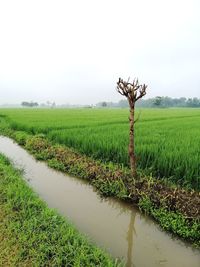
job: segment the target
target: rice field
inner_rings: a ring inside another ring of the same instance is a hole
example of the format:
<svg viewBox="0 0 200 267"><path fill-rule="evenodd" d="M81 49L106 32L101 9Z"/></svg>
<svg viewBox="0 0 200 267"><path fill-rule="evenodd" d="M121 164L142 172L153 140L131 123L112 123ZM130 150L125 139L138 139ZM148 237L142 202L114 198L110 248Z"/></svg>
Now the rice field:
<svg viewBox="0 0 200 267"><path fill-rule="evenodd" d="M128 167L129 162L127 154L129 128L128 117L129 113L128 109L15 109L0 109L0 115L6 116L9 120L10 124L13 129L26 131L32 133L44 133L51 140L74 148L83 153L102 161L118 163ZM140 114L140 118L136 125L136 133L135 137L138 168L139 168L159 178L164 177L178 184L194 188L200 190L200 109L143 109L138 111Z"/></svg>

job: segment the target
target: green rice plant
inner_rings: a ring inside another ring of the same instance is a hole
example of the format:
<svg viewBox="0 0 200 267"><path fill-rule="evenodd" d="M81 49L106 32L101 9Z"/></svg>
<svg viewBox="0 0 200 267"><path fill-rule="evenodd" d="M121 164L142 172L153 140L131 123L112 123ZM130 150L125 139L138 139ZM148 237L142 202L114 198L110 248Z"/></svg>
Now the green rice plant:
<svg viewBox="0 0 200 267"><path fill-rule="evenodd" d="M75 148L79 152L93 157L104 162L111 162L127 166L129 165L128 151L128 138L129 130L127 109L23 109L0 109L1 120L6 117L13 129L27 132L45 134L51 141ZM140 119L136 124L135 135L137 162L138 168L144 170L147 174L151 174L159 178L165 178L181 186L194 188L200 190L200 125L200 109L142 109Z"/></svg>

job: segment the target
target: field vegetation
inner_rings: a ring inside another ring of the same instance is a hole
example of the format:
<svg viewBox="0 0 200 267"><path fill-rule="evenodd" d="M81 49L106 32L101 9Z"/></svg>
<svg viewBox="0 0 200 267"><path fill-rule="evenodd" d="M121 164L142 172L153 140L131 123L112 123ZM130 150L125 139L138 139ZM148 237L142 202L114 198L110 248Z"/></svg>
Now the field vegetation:
<svg viewBox="0 0 200 267"><path fill-rule="evenodd" d="M14 169L6 158L0 155L0 266L78 266L84 266L109 266L122 266L119 262L115 261L105 252L90 243L87 238L79 233L72 224L68 222L55 211L48 208L44 202L40 200L36 194L30 189L22 178L20 172Z"/></svg>
<svg viewBox="0 0 200 267"><path fill-rule="evenodd" d="M45 160L49 166L77 177L88 180L103 196L113 196L136 205L143 211L147 213L155 219L165 229L193 243L194 246L200 247L200 194L198 191L198 181L193 178L189 179L186 176L178 181L175 176L169 177L166 179L157 179L162 176L151 176L154 170L151 165L142 169L138 169L139 180L134 180L132 176L127 162L123 162L123 158L116 158L120 150L120 146L126 146L123 151L124 158L127 147L125 135L128 136L128 122L120 122L121 119L127 120L127 110L86 110L82 109L78 110L26 110L1 110L0 114L0 133L9 136L35 156L38 160ZM156 156L155 151L151 162L162 159L167 160L162 152L162 148L174 159L175 152L174 148L186 134L180 131L180 136L167 134L172 138L176 137L173 142L170 148L173 152L167 149L160 136L165 136L166 123L173 133L175 128L178 124L181 130L181 121L185 122L184 127L191 118L190 127L187 128L192 140L188 139L190 143L190 157L196 150L196 144L191 142L195 140L199 141L199 135L192 136L191 125L196 125L199 117L199 110L164 110L142 110L143 121L140 120L137 126L137 134L138 146L145 146L146 152L150 148L156 147L159 152ZM195 188L196 190L177 187L178 183L186 186ZM58 129L61 127L60 120L55 116L59 115L63 121L63 129ZM177 163L181 166L183 158L178 158ZM81 117L82 126L76 124ZM104 157L101 155L110 155L112 151L112 157ZM168 162L159 161L167 166ZM170 143L166 135L165 137L166 142ZM153 137L152 132L153 126L155 127ZM138 155L138 160L143 156ZM69 143L71 139L75 143ZM147 160L150 155L146 154ZM70 114L72 114L73 120L71 118ZM106 113L108 115L105 121ZM80 143L77 142L80 137ZM144 144L140 140L144 140ZM198 133L198 126L196 130ZM169 112L168 116L165 115ZM158 134L159 130L161 135Z"/></svg>
<svg viewBox="0 0 200 267"><path fill-rule="evenodd" d="M1 109L0 114L7 117L13 130L19 130L34 134L39 133L45 134L48 139L56 143L60 143L73 148L82 153L90 156L103 162L113 162L124 166L128 166L129 160L127 151L128 147L128 134L129 130L127 109L70 109L66 110L60 109L42 109L25 109L11 110ZM137 111L141 114L139 120L136 124L136 130L135 134L137 162L138 168L158 178L166 178L171 181L182 186L200 190L200 149L200 109L144 109Z"/></svg>

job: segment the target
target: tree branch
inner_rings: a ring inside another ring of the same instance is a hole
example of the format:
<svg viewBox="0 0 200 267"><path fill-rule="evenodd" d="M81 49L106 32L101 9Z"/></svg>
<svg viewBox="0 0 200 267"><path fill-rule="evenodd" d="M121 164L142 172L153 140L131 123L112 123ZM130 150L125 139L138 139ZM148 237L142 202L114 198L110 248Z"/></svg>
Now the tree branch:
<svg viewBox="0 0 200 267"><path fill-rule="evenodd" d="M141 109L138 115L137 119L134 120L134 124L135 123L140 119L141 113Z"/></svg>
<svg viewBox="0 0 200 267"><path fill-rule="evenodd" d="M134 79L132 83L129 82L130 78L129 77L127 82L120 78L119 79L117 83L117 91L122 95L128 98L130 104L131 103L134 105L136 101L137 101L141 98L146 95L146 91L147 85L143 84L144 85L140 85L138 79Z"/></svg>

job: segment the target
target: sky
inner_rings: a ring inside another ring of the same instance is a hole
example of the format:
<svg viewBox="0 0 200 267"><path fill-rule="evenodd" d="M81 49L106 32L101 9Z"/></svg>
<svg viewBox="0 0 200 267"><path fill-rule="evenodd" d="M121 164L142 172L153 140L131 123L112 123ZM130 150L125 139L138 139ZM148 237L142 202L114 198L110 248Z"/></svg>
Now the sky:
<svg viewBox="0 0 200 267"><path fill-rule="evenodd" d="M148 85L146 98L158 96L183 97L200 97L200 0L194 0L79 0L0 0L0 104L9 103L13 104L25 101L36 101L40 103L54 100L57 104L69 103L74 104L94 104L100 101L110 101L115 102L123 98L116 91L116 83L119 77L125 79L138 77L140 83Z"/></svg>

